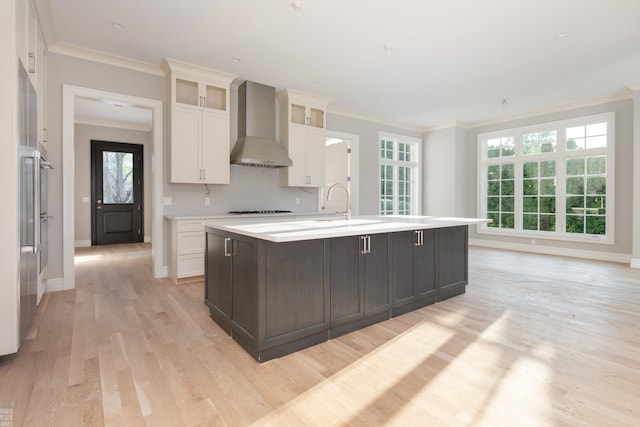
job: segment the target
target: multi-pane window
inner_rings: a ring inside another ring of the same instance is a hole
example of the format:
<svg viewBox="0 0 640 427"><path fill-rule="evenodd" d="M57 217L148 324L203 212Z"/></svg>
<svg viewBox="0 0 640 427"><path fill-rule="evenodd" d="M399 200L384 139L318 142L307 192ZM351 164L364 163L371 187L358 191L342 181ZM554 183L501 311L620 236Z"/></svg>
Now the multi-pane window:
<svg viewBox="0 0 640 427"><path fill-rule="evenodd" d="M571 240L584 240L613 243L613 171L612 162L614 158L614 113L599 115L479 135L480 152L479 159L479 215L492 219L492 223L482 227L481 231L502 233L519 236L535 235L541 237Z"/></svg>
<svg viewBox="0 0 640 427"><path fill-rule="evenodd" d="M418 153L419 141L406 137L390 135L380 135L380 173L379 214L384 215L415 215L419 213L418 187L419 183L419 158Z"/></svg>

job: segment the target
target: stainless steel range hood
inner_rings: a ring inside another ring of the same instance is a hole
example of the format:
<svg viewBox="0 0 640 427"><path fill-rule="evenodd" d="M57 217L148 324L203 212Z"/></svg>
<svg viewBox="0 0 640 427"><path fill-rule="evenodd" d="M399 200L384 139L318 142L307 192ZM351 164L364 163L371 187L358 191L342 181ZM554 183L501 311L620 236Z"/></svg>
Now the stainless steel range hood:
<svg viewBox="0 0 640 427"><path fill-rule="evenodd" d="M274 168L292 166L292 162L285 150L275 139L275 127L276 123L275 106L275 88L246 80L238 88L238 138L231 152L230 160L231 164L248 166L267 167Z"/></svg>

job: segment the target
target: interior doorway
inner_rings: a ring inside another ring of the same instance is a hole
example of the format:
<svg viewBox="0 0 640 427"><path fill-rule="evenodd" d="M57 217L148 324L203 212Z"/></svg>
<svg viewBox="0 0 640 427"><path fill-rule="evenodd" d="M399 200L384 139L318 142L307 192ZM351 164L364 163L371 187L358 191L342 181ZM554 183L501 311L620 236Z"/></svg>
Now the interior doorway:
<svg viewBox="0 0 640 427"><path fill-rule="evenodd" d="M349 192L349 204L351 208L352 215L358 215L359 211L359 160L358 152L359 136L357 135L339 132L327 131L326 137L324 185L319 194L321 198L319 205L323 212L331 213L334 212L343 212L347 207L347 194L343 191L338 191L332 192L332 199L328 201L326 192L331 185L336 184L341 184L347 188Z"/></svg>
<svg viewBox="0 0 640 427"><path fill-rule="evenodd" d="M63 172L63 227L65 231L63 235L63 284L57 290L75 288L75 268L74 264L75 248L74 224L75 170L74 146L75 140L75 103L77 99L82 98L101 100L107 99L148 109L152 111L153 122L151 130L153 150L151 154L152 174L150 185L151 193L151 225L153 277L166 277L167 273L164 260L163 205L162 206L163 194L163 101L63 84Z"/></svg>
<svg viewBox="0 0 640 427"><path fill-rule="evenodd" d="M124 243L134 243L144 241L144 202L143 192L144 184L143 161L143 145L94 140L91 140L91 199L92 207L91 211L92 245L104 245Z"/></svg>

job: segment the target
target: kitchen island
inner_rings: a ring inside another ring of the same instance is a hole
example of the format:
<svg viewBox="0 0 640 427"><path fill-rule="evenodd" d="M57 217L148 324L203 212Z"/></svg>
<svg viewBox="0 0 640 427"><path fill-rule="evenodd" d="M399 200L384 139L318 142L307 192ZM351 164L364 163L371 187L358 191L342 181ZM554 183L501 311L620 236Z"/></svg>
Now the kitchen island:
<svg viewBox="0 0 640 427"><path fill-rule="evenodd" d="M467 255L468 225L489 222L485 219L396 216L368 216L350 219L328 218L306 220L213 222L205 223L206 242L205 261L205 302L213 319L259 362L281 356L427 305L464 293L467 282Z"/></svg>

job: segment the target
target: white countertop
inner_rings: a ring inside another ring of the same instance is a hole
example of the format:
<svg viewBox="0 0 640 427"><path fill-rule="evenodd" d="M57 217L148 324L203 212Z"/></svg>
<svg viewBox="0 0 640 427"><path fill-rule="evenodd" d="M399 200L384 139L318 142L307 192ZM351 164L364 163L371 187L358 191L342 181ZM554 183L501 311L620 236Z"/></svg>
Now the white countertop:
<svg viewBox="0 0 640 427"><path fill-rule="evenodd" d="M437 228L489 223L490 219L416 216L359 216L349 220L338 218L292 220L284 219L280 221L253 219L247 219L235 221L205 221L204 226L210 228L274 242L286 242L381 233Z"/></svg>
<svg viewBox="0 0 640 427"><path fill-rule="evenodd" d="M289 212L287 213L271 213L249 214L233 214L225 213L206 215L164 215L165 219L174 221L189 220L215 221L220 220L243 220L248 219L252 220L257 219L286 219L295 218L318 217L325 217L323 216L334 217L339 214L324 212Z"/></svg>

